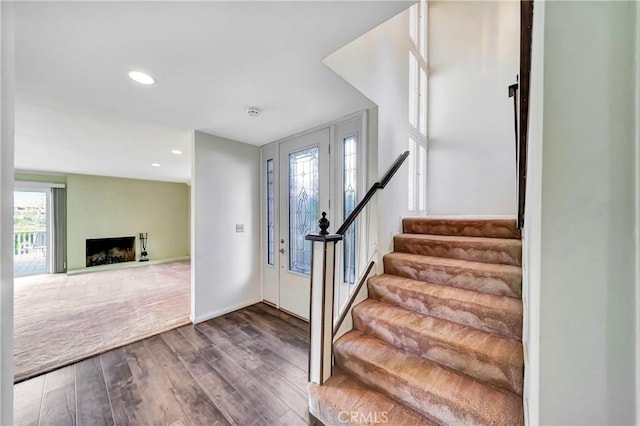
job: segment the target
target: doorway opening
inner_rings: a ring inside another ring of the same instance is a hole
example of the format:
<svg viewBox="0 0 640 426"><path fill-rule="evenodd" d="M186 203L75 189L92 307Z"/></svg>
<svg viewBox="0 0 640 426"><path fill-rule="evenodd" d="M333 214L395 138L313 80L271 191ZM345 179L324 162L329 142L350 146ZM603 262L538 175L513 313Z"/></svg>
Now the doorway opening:
<svg viewBox="0 0 640 426"><path fill-rule="evenodd" d="M49 261L50 221L49 192L42 190L15 190L14 195L14 225L13 238L14 260L14 276L20 276L50 273Z"/></svg>
<svg viewBox="0 0 640 426"><path fill-rule="evenodd" d="M306 320L309 316L311 257L311 243L305 240L305 235L318 232L318 220L324 211L331 223L330 230L335 230L353 210L362 195L365 177L365 113L361 112L306 132L267 145L262 148L262 172L263 178L262 201L262 278L263 300L277 308ZM339 303L348 296L360 272L359 268L362 263L364 241L363 222L357 222L346 232L344 244L340 244L336 253L339 272L335 279L341 284L336 294Z"/></svg>

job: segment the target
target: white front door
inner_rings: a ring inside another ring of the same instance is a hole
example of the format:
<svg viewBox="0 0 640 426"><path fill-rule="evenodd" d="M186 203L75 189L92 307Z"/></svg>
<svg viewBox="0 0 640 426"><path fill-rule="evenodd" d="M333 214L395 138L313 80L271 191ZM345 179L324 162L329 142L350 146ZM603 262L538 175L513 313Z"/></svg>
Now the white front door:
<svg viewBox="0 0 640 426"><path fill-rule="evenodd" d="M307 234L318 232L317 225L321 212L326 211L329 217L330 168L329 153L330 129L326 128L281 143L279 157L280 169L279 208L279 237L276 246L279 250L279 304L281 308L305 319L309 319L311 256L311 242L304 239Z"/></svg>

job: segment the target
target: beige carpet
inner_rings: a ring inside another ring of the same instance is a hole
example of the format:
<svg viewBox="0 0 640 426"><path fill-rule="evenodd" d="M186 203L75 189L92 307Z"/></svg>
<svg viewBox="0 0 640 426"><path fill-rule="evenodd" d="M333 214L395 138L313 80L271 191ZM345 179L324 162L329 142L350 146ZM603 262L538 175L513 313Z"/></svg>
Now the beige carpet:
<svg viewBox="0 0 640 426"><path fill-rule="evenodd" d="M434 219L421 217L403 220L403 234L394 235L394 251L383 256L384 273L368 279L368 298L352 308L353 329L340 337L333 344L334 366L339 371L322 386L309 384L309 412L325 424L340 424L345 412L364 422L396 424L524 426L523 397L524 357L522 342L521 258L522 246L515 220L475 219Z"/></svg>
<svg viewBox="0 0 640 426"><path fill-rule="evenodd" d="M190 299L190 261L181 261L146 266L68 276L63 274L31 276L15 279L14 322L14 346L15 380L19 381L96 354L189 323Z"/></svg>

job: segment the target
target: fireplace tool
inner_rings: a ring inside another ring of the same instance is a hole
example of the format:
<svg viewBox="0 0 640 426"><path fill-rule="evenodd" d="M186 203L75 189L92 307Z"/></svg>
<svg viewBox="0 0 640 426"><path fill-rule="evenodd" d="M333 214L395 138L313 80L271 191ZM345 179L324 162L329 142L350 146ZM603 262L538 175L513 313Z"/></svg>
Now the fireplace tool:
<svg viewBox="0 0 640 426"><path fill-rule="evenodd" d="M141 253L140 260L138 261L142 262L149 261L148 256L147 247L148 233L140 233L139 236L141 248Z"/></svg>

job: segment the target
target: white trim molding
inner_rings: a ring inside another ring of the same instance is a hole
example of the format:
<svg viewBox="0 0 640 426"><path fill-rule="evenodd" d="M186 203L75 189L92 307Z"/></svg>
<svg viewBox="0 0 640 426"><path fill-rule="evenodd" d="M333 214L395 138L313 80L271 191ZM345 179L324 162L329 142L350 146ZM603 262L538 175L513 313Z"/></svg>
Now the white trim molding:
<svg viewBox="0 0 640 426"><path fill-rule="evenodd" d="M636 352L635 356L636 362L636 395L635 418L636 424L640 424L640 3L636 3L636 46L635 69L636 80L635 95L636 138L635 151L635 176L636 180L635 209L635 244L636 276L635 280L636 286Z"/></svg>
<svg viewBox="0 0 640 426"><path fill-rule="evenodd" d="M206 314L194 317L192 312L189 317L189 318L194 325L229 313L261 302L261 297L256 299L252 300L221 309L210 312Z"/></svg>
<svg viewBox="0 0 640 426"><path fill-rule="evenodd" d="M25 181L15 180L15 189L19 191L23 190L26 191L32 191L43 190L54 188L66 188L66 184L59 183L43 182Z"/></svg>

